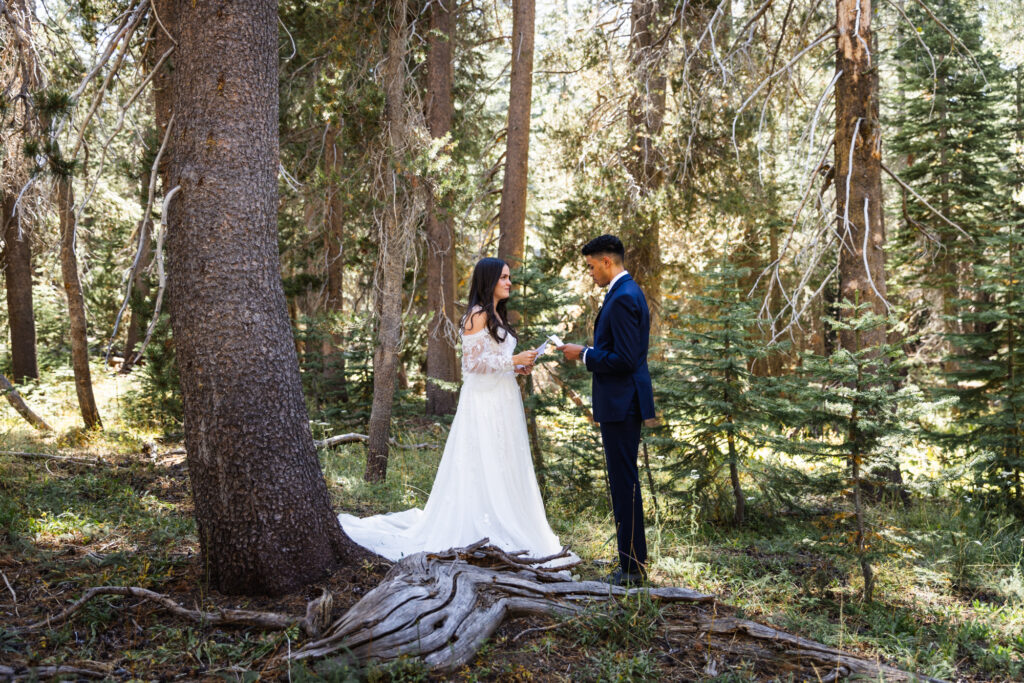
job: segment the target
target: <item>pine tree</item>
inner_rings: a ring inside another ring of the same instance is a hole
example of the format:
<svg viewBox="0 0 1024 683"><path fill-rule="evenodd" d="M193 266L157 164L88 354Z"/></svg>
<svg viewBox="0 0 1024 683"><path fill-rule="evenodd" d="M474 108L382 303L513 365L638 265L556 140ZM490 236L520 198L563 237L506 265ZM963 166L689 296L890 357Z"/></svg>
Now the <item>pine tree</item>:
<svg viewBox="0 0 1024 683"><path fill-rule="evenodd" d="M959 421L948 440L975 456L976 484L985 492L994 493L1000 502L1020 516L1024 516L1024 360L1024 203L1024 95L1024 74L1018 66L1015 81L1016 89L1014 123L1006 128L1016 138L1017 154L1001 194L1003 205L995 214L1003 220L981 239L981 255L973 269L976 282L967 293L972 307L961 315L966 331L954 337L954 347L959 351L952 359L949 379L958 398Z"/></svg>
<svg viewBox="0 0 1024 683"><path fill-rule="evenodd" d="M823 495L840 509L822 521L823 532L820 546L843 555L856 557L864 579L863 598L872 601L876 559L890 547L889 529L876 522L866 498L889 483L871 474L897 465L904 446L917 435L913 426L921 413L930 409L918 387L904 380L905 360L902 343L863 348L858 343L853 350L841 347L828 356L805 355L797 375L789 384L785 399L777 404L774 414L789 413L782 420L788 427L804 431L804 439L775 435L774 450L812 462L818 471L814 494ZM827 324L858 339L864 332L894 323L869 311L866 303L856 307L845 305L840 319L828 318Z"/></svg>
<svg viewBox="0 0 1024 683"><path fill-rule="evenodd" d="M763 442L765 429L764 390L767 379L749 372L754 360L766 356L767 351L754 333L758 303L747 298L742 284L748 277L748 270L735 268L724 262L713 266L705 273L702 293L687 302L694 312L678 318L680 335L669 340L670 346L665 362L658 365L654 382L659 394L657 402L668 425L651 443L670 447L675 454L668 467L673 483L696 481L691 492L676 489L676 494L697 495L705 498L721 489L723 470L727 470L734 504L732 518L735 524L742 525L746 519L746 498L740 477L746 457Z"/></svg>
<svg viewBox="0 0 1024 683"><path fill-rule="evenodd" d="M939 0L928 4L938 18L962 41L963 47L951 41L949 34L918 5L909 2L906 12L916 31L901 22L897 47L892 55L901 87L895 113L888 123L892 133L888 147L903 159L902 178L959 229L937 215L902 189L902 221L897 223L894 239L895 263L911 261L912 280L927 291L937 292L940 303L921 313L931 318L931 328L949 335L964 332L963 305L971 306L962 294L973 285L970 265L979 257L986 234L991 230L990 219L997 205L1003 153L998 107L1001 99L1003 75L995 57L982 42L981 24L976 11L956 0Z"/></svg>

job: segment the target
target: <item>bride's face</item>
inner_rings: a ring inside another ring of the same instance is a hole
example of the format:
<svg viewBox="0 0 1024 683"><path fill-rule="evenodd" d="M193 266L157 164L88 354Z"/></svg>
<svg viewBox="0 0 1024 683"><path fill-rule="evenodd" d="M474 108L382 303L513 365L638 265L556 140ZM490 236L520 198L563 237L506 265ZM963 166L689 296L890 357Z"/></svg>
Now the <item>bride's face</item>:
<svg viewBox="0 0 1024 683"><path fill-rule="evenodd" d="M510 277L510 269L506 264L503 269L498 281L495 287L494 294L495 301L501 301L509 298L512 284Z"/></svg>

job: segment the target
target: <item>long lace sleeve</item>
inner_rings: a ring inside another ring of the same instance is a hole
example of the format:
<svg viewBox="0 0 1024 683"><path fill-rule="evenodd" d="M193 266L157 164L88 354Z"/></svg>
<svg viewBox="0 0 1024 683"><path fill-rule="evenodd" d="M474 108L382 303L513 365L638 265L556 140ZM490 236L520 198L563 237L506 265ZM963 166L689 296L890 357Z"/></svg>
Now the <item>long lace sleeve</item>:
<svg viewBox="0 0 1024 683"><path fill-rule="evenodd" d="M479 373L477 374L512 372L514 368L511 355L498 344L485 329L472 335L463 335L462 368L463 373Z"/></svg>

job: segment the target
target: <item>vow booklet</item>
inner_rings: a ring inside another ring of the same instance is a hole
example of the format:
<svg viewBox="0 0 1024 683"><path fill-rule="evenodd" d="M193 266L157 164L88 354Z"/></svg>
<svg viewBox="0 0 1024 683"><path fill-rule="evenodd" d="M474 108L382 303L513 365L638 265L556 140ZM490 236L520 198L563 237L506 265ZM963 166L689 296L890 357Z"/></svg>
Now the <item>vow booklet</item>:
<svg viewBox="0 0 1024 683"><path fill-rule="evenodd" d="M552 334L539 346L535 350L538 356L543 355L546 351L550 342L555 347L563 345L562 340L556 335ZM526 366L521 365L516 365L516 369L521 369Z"/></svg>

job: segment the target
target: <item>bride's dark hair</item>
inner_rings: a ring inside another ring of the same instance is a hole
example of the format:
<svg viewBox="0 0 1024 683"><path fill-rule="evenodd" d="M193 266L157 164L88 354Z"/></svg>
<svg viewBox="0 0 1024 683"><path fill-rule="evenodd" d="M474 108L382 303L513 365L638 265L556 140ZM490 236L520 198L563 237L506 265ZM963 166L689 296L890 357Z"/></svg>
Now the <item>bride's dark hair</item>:
<svg viewBox="0 0 1024 683"><path fill-rule="evenodd" d="M494 292L506 263L499 258L484 258L477 262L472 275L466 312L461 321L461 329L465 330L466 322L478 309L482 309L486 316L486 328L495 341L502 342L510 334L518 340L518 336L508 321L506 305L507 299L501 300L495 307L494 302ZM498 336L498 330L502 330L502 337Z"/></svg>

